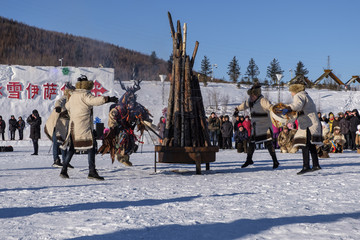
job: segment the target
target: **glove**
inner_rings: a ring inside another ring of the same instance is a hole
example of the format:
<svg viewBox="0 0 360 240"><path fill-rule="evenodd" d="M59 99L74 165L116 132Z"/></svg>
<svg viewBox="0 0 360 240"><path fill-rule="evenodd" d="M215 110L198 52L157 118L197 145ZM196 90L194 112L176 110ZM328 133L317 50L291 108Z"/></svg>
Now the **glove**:
<svg viewBox="0 0 360 240"><path fill-rule="evenodd" d="M58 113L62 112L61 111L61 107L57 106L59 107L55 107L55 111Z"/></svg>
<svg viewBox="0 0 360 240"><path fill-rule="evenodd" d="M286 115L289 111L290 113L290 110L286 108L282 110L282 115Z"/></svg>
<svg viewBox="0 0 360 240"><path fill-rule="evenodd" d="M117 102L118 100L119 99L115 96L112 96L111 98L110 96L108 102Z"/></svg>

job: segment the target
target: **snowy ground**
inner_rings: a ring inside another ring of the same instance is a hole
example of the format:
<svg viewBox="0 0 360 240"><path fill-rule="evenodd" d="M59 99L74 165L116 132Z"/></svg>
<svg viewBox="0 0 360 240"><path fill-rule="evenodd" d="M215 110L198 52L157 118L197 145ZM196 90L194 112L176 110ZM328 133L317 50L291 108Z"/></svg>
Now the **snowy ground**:
<svg viewBox="0 0 360 240"><path fill-rule="evenodd" d="M52 158L49 152L49 142L42 142L39 156L30 156L32 148L29 142L24 142L11 153L0 153L0 239L193 239L360 239L360 154L348 151L342 154L331 154L331 158L319 160L323 170L299 176L295 174L302 165L301 154L277 154L281 164L278 169L273 170L269 154L264 150L257 150L254 155L255 164L245 169L240 168L245 158L245 154L239 154L234 150L221 150L217 155L217 161L211 164L211 171L203 171L203 175L195 175L195 165L178 165L158 164L158 173L154 173L154 149L152 145L145 145L141 153L132 154L133 167L126 167L117 163L112 164L108 155L97 157L97 165L100 175L105 176L105 181L96 181L87 179L87 155L76 155L72 162L76 169L69 170L70 179L59 178L60 169L51 167Z"/></svg>
<svg viewBox="0 0 360 240"><path fill-rule="evenodd" d="M211 164L211 170L200 175L195 175L195 166L158 164L158 172L154 174L154 148L147 134L144 140L147 144L143 148L142 154L138 153L131 156L134 167L126 167L117 163L111 164L109 156L97 156L97 165L100 175L105 176L105 182L87 180L87 156L75 155L72 163L76 168L69 171L70 179L65 180L59 177L60 169L51 168L52 157L48 152L51 144L44 136L40 144L40 156L30 156L33 147L29 140L0 142L0 145L14 145L15 152L0 154L0 239L159 239L300 239L360 239L360 154L349 152L342 154L332 154L330 159L321 159L322 170L301 176L295 175L302 167L301 154L277 154L281 164L278 170L273 170L269 154L263 150L256 151L254 155L255 165L241 170L241 166L245 159L245 154L239 154L234 150L219 151L216 162ZM214 110L219 114L231 114L235 106L247 98L247 86L237 89L234 84L220 84L210 83L208 87L202 89L204 102L208 113ZM360 107L360 92L342 91L307 90L321 112L338 112ZM166 105L169 85L165 82L164 91L166 97L162 100L162 84L158 82L143 82L138 93L138 101L148 108L154 116L154 123L157 124L162 110ZM264 89L263 94L273 102L277 101L277 89ZM281 101L287 103L291 101L290 93L285 89L281 93ZM19 115L8 105L4 105L1 113ZM222 103L229 103L215 110L213 104L215 95ZM39 106L39 110L43 112L43 124L50 112L45 107ZM120 96L122 91L117 83L115 90ZM108 109L108 105L97 108ZM29 136L26 127L25 138Z"/></svg>

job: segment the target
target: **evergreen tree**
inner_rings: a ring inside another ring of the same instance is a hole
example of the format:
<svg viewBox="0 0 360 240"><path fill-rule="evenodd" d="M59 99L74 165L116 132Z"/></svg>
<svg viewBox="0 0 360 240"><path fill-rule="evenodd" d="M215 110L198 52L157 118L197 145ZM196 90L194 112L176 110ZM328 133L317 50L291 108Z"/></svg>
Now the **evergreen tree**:
<svg viewBox="0 0 360 240"><path fill-rule="evenodd" d="M246 75L249 77L254 84L254 79L257 78L257 77L260 73L259 69L255 62L253 58L251 58L249 62L249 66L248 64Z"/></svg>
<svg viewBox="0 0 360 240"><path fill-rule="evenodd" d="M297 64L297 66L295 72L295 76L301 75L306 76L309 72L304 66L304 65L300 60Z"/></svg>
<svg viewBox="0 0 360 240"><path fill-rule="evenodd" d="M150 54L150 59L151 63L153 66L157 65L157 59L158 61L157 56L155 51L152 51L151 56Z"/></svg>
<svg viewBox="0 0 360 240"><path fill-rule="evenodd" d="M229 75L230 79L233 83L236 83L241 73L240 72L240 67L236 58L236 56L234 56L232 60L229 64L228 66L228 70L227 74Z"/></svg>
<svg viewBox="0 0 360 240"><path fill-rule="evenodd" d="M209 59L208 60L207 56L204 56L203 60L201 62L201 73L206 79L212 72L211 65Z"/></svg>
<svg viewBox="0 0 360 240"><path fill-rule="evenodd" d="M270 64L267 68L267 77L268 77L272 80L273 84L275 84L277 83L277 79L276 74L281 74L285 71L281 70L281 69L280 65L277 59L274 58L270 63Z"/></svg>

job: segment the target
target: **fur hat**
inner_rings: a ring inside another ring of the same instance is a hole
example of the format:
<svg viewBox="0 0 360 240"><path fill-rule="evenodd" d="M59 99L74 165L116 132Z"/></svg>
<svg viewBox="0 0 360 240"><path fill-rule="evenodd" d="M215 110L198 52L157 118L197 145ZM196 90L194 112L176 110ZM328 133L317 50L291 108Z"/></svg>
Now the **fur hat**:
<svg viewBox="0 0 360 240"><path fill-rule="evenodd" d="M261 85L257 84L254 84L247 92L247 93L250 97L250 95L260 96L261 94Z"/></svg>
<svg viewBox="0 0 360 240"><path fill-rule="evenodd" d="M334 132L336 130L340 130L340 127L339 126L335 126L334 128Z"/></svg>
<svg viewBox="0 0 360 240"><path fill-rule="evenodd" d="M81 89L90 90L92 89L94 85L93 81L89 81L86 76L87 75L82 75L77 79L76 86L75 84L76 89Z"/></svg>
<svg viewBox="0 0 360 240"><path fill-rule="evenodd" d="M298 93L305 90L305 85L296 83L295 84L291 84L289 87L289 91L291 92Z"/></svg>

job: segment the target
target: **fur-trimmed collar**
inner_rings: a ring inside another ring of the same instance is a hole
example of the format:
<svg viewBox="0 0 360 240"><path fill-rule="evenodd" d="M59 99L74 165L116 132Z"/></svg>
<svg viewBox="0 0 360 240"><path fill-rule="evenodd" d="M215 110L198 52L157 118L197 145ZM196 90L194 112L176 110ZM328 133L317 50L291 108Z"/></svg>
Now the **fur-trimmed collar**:
<svg viewBox="0 0 360 240"><path fill-rule="evenodd" d="M297 93L301 92L305 90L305 86L301 84L293 84L289 86L289 91L292 92Z"/></svg>
<svg viewBox="0 0 360 240"><path fill-rule="evenodd" d="M92 90L92 89L94 85L93 81L80 81L76 82L76 86L75 84L76 89L79 89Z"/></svg>

